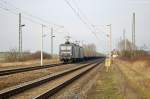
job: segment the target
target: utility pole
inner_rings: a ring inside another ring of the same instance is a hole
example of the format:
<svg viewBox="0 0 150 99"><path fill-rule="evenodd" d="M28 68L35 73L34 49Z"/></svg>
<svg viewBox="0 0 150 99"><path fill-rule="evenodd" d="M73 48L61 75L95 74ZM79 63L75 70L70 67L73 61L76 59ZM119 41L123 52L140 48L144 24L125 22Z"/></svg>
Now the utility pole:
<svg viewBox="0 0 150 99"><path fill-rule="evenodd" d="M136 46L135 41L135 13L133 13L132 26L132 38L133 50L134 51Z"/></svg>
<svg viewBox="0 0 150 99"><path fill-rule="evenodd" d="M42 27L41 38L41 67L43 64L43 31L44 25L42 23Z"/></svg>
<svg viewBox="0 0 150 99"><path fill-rule="evenodd" d="M112 61L112 56L111 58L112 54L111 56L112 44L112 39L111 28L111 24L105 26L109 27L109 34L107 34L108 39L108 43L109 49L108 47L109 51L108 49L109 58L106 58L105 63L106 68L106 72L110 71L109 70L110 65L111 67Z"/></svg>
<svg viewBox="0 0 150 99"><path fill-rule="evenodd" d="M53 39L55 36L53 34L53 28L51 28L51 55L53 59Z"/></svg>
<svg viewBox="0 0 150 99"><path fill-rule="evenodd" d="M22 50L21 46L22 47L21 41L22 43L21 39L22 35L21 30L21 13L19 13L19 59L21 56Z"/></svg>
<svg viewBox="0 0 150 99"><path fill-rule="evenodd" d="M23 57L22 56L22 27L26 26L24 25L26 24L22 24L21 21L21 13L19 13L19 58Z"/></svg>
<svg viewBox="0 0 150 99"><path fill-rule="evenodd" d="M133 13L132 24L132 51L133 57L135 54L135 50L136 46L135 41L135 13Z"/></svg>
<svg viewBox="0 0 150 99"><path fill-rule="evenodd" d="M123 30L123 36L124 46L124 50L126 50L126 36L125 33L126 35L126 30L124 28Z"/></svg>
<svg viewBox="0 0 150 99"><path fill-rule="evenodd" d="M51 55L53 58L53 28L51 28Z"/></svg>
<svg viewBox="0 0 150 99"><path fill-rule="evenodd" d="M111 24L106 26L110 27L109 28L109 57L111 60L111 56L112 44L112 39L111 28Z"/></svg>

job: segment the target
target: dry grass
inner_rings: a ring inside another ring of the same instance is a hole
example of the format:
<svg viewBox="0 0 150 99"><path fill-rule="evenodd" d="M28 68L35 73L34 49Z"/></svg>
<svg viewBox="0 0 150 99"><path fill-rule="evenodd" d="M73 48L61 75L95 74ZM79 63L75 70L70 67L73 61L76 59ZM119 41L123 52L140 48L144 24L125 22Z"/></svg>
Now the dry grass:
<svg viewBox="0 0 150 99"><path fill-rule="evenodd" d="M131 58L126 57L122 57L119 59L130 62L141 61L149 61L150 60L150 55L141 55L143 56L138 56ZM149 63L150 63L150 62L149 62Z"/></svg>
<svg viewBox="0 0 150 99"><path fill-rule="evenodd" d="M144 96L144 99L150 99L149 91L150 89L150 65L149 67L150 63L149 61L150 57L148 56L146 57L138 57L135 59L131 61L125 60L127 61L121 60L117 60L116 63L125 76L131 86L136 90L143 96Z"/></svg>
<svg viewBox="0 0 150 99"><path fill-rule="evenodd" d="M132 60L126 59L120 60L122 63L127 65L132 69L142 74L145 74L145 76L149 76L150 78L149 74L150 76L150 55L144 55L146 56L141 56L133 58Z"/></svg>
<svg viewBox="0 0 150 99"><path fill-rule="evenodd" d="M96 82L95 86L92 87L94 88L89 91L87 99L124 99L123 96L123 95L120 90L119 88L120 82L118 80L118 72L117 74L116 69L112 69L108 72L106 72L106 68L104 68L99 72L99 76Z"/></svg>
<svg viewBox="0 0 150 99"><path fill-rule="evenodd" d="M36 65L34 66L39 65L40 65L40 60L28 60L30 61L20 62L10 62L0 63L0 68L9 68L20 67L24 66L23 67L27 66L25 67ZM49 64L60 63L59 59L44 59L43 63L45 64Z"/></svg>
<svg viewBox="0 0 150 99"><path fill-rule="evenodd" d="M3 62L14 62L21 61L24 62L22 61L36 60L41 58L41 51L37 51L33 53L26 51L28 52L25 52L19 53L17 49L10 49L10 51L8 52L3 52L2 56L3 56L4 61L0 61ZM46 52L43 52L43 59L52 59L52 55Z"/></svg>

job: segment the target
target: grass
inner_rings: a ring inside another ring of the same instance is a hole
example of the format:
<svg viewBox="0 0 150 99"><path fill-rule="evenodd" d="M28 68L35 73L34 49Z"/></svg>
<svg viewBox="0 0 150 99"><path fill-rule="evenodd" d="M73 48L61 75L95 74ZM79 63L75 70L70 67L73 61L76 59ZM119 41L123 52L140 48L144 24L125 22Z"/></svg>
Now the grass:
<svg viewBox="0 0 150 99"><path fill-rule="evenodd" d="M145 61L145 63L147 59L144 60L143 58L142 60L138 59L131 63L131 62L124 61L120 60L116 60L118 61L116 62L122 72L129 84L133 89L137 91L137 95L138 93L142 98L143 99L150 99L149 91L150 89L150 79L148 73L150 69L148 67L146 71L145 66L145 64L139 64L142 63Z"/></svg>
<svg viewBox="0 0 150 99"><path fill-rule="evenodd" d="M35 65L36 66L40 65L40 60L28 60L30 61L20 62L10 62L0 63L0 68L7 68L11 67L24 66L31 66ZM60 63L59 59L44 59L43 62L45 64L51 64Z"/></svg>
<svg viewBox="0 0 150 99"><path fill-rule="evenodd" d="M110 72L106 72L104 68L100 73L99 79L97 80L96 84L93 88L89 94L90 94L87 99L123 99L123 97L120 91L119 90L119 84L117 76L116 70L111 70Z"/></svg>

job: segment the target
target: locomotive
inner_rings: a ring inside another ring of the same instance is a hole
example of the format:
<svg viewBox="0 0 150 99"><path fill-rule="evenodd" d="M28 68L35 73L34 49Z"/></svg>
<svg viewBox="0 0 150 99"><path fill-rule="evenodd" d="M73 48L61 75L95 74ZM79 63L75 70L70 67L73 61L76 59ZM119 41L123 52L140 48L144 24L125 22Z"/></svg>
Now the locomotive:
<svg viewBox="0 0 150 99"><path fill-rule="evenodd" d="M84 52L82 47L77 44L71 43L68 41L67 40L64 44L60 44L59 49L59 57L60 61L63 61L65 63L69 62L73 62L82 61L84 58Z"/></svg>

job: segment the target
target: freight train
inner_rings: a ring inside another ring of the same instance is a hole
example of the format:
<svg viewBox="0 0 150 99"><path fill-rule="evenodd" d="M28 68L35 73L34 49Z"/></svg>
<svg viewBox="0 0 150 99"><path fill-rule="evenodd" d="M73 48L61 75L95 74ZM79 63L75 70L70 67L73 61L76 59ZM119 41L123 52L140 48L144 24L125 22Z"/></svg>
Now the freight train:
<svg viewBox="0 0 150 99"><path fill-rule="evenodd" d="M65 63L72 62L76 62L85 60L94 58L98 58L97 57L95 54L91 54L89 55L88 53L88 56L85 52L85 49L78 44L72 43L68 41L67 40L64 44L60 44L59 49L59 57L60 61L64 62Z"/></svg>

